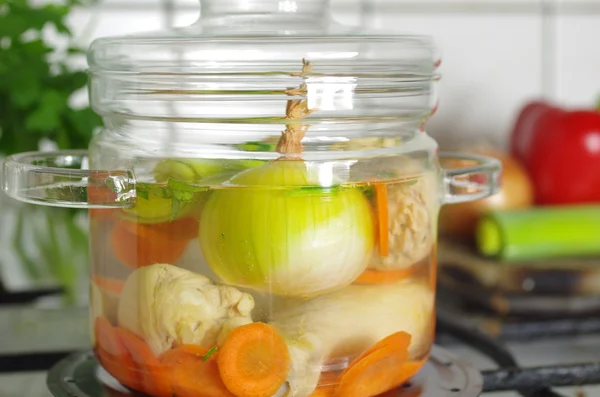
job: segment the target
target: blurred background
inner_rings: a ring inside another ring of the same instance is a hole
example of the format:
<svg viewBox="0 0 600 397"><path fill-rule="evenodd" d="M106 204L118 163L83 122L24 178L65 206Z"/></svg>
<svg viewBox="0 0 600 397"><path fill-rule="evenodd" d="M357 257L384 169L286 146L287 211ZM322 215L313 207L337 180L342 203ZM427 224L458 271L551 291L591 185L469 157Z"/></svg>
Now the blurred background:
<svg viewBox="0 0 600 397"><path fill-rule="evenodd" d="M450 144L455 140L486 137L495 144L505 145L511 125L520 106L531 98L544 97L571 106L592 106L600 94L599 84L595 84L600 64L597 40L600 34L600 3L595 0L517 0L513 1L487 0L332 0L333 14L340 22L386 29L390 31L433 35L442 53L440 105L438 113L428 124L428 132L443 144ZM73 9L67 20L77 42L85 47L96 37L124 34L173 26L186 26L198 19L198 0L100 0L94 7Z"/></svg>

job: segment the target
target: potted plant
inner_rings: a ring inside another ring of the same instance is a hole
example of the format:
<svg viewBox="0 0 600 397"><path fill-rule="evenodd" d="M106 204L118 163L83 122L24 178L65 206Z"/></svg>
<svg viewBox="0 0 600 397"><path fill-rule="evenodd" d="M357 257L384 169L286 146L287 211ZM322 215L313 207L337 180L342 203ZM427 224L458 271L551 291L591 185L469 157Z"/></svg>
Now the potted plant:
<svg viewBox="0 0 600 397"><path fill-rule="evenodd" d="M94 132L101 124L101 119L86 105L78 106L74 103L75 95L86 90L87 72L73 65L85 52L72 44L73 36L66 23L66 19L74 7L86 5L80 0L68 0L61 4L34 5L32 0L8 0L0 6L0 159L11 154L48 148L71 149L86 148ZM74 303L79 295L85 296L85 286L80 281L86 277L88 244L85 213L66 209L49 211L45 208L19 203L0 193L0 284L9 289L30 289L53 285L63 287L67 300ZM48 30L55 30L56 34L52 42L48 38Z"/></svg>

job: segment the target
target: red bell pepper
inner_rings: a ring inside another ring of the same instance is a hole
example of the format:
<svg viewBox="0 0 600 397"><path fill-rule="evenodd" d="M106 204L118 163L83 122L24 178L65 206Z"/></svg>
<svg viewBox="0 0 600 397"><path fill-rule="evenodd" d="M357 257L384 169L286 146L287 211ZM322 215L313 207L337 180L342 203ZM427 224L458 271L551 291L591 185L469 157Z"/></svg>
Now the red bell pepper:
<svg viewBox="0 0 600 397"><path fill-rule="evenodd" d="M536 203L542 205L553 205L587 203L600 203L600 112L596 110L570 110L562 109L544 102L539 101L531 103L524 107L514 127L510 141L512 154L523 163L528 172L533 184Z"/></svg>

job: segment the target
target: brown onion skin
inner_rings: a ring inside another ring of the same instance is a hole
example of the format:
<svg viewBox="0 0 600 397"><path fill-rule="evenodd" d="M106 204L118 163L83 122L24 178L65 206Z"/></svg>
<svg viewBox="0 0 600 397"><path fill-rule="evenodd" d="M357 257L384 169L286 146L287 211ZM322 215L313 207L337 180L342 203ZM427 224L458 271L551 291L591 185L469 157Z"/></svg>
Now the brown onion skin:
<svg viewBox="0 0 600 397"><path fill-rule="evenodd" d="M501 187L498 193L485 199L465 203L444 205L441 209L439 216L439 232L441 236L453 239L473 241L474 237L474 231L480 216L488 210L499 209L519 209L531 207L534 203L532 183L525 169L516 159L505 153L494 151L484 150L476 153L492 157L500 160L503 166L501 180ZM462 164L458 163L453 166L459 166Z"/></svg>

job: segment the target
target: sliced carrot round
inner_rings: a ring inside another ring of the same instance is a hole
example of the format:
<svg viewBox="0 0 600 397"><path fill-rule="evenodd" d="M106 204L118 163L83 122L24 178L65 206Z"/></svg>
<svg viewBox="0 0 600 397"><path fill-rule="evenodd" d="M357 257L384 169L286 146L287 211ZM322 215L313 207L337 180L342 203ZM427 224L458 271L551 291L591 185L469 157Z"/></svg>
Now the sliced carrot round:
<svg viewBox="0 0 600 397"><path fill-rule="evenodd" d="M133 360L128 350L120 338L115 327L104 317L100 316L95 319L94 328L95 338L97 342L96 353L100 362L106 371L123 384L129 387L137 390L141 390L142 382Z"/></svg>
<svg viewBox="0 0 600 397"><path fill-rule="evenodd" d="M140 224L123 220L119 220L110 234L110 243L113 251L118 260L129 267L136 268L152 265L158 263L166 263L173 264L180 258L188 244L188 240L184 239L170 238L170 236L160 231L160 226L149 224Z"/></svg>
<svg viewBox="0 0 600 397"><path fill-rule="evenodd" d="M399 349L404 349L408 350L412 337L409 333L402 331L390 335L379 341L372 346L355 359L350 364L342 374L343 375L351 367L362 360L364 358L372 353L377 350L391 345Z"/></svg>
<svg viewBox="0 0 600 397"><path fill-rule="evenodd" d="M171 381L168 373L160 362L153 354L148 345L140 338L129 330L117 326L116 331L140 372L142 379L142 391L148 394L158 397L171 397Z"/></svg>
<svg viewBox="0 0 600 397"><path fill-rule="evenodd" d="M114 293L112 294L120 295L122 291L124 286L124 282L122 280L97 276L93 275L92 280L99 288L107 292Z"/></svg>
<svg viewBox="0 0 600 397"><path fill-rule="evenodd" d="M334 385L328 385L326 386L320 386L315 389L309 396L310 397L331 397L334 395L336 388Z"/></svg>
<svg viewBox="0 0 600 397"><path fill-rule="evenodd" d="M185 240L190 240L198 237L199 229L199 224L198 220L191 217L184 217L172 221L154 225L155 226L155 230L168 236L172 239Z"/></svg>
<svg viewBox="0 0 600 397"><path fill-rule="evenodd" d="M229 391L238 397L272 397L284 383L290 370L290 358L286 343L275 327L264 323L256 322L236 328L230 333L219 350L217 361L222 380Z"/></svg>
<svg viewBox="0 0 600 397"><path fill-rule="evenodd" d="M403 365L406 361L408 356L408 351L404 348L399 348L392 345L388 345L374 351L346 370L342 375L338 386L335 392L335 396L344 397L373 397L397 387L409 379L402 370Z"/></svg>
<svg viewBox="0 0 600 397"><path fill-rule="evenodd" d="M414 270L412 266L411 267L403 269L383 270L367 269L356 279L354 283L359 284L379 284L392 283L397 282L410 277L414 274Z"/></svg>
<svg viewBox="0 0 600 397"><path fill-rule="evenodd" d="M168 351L160 358L161 362L170 374L173 394L178 397L235 397L228 390L221 379L217 362L214 358L204 359L209 350L198 346L187 345L183 345Z"/></svg>

